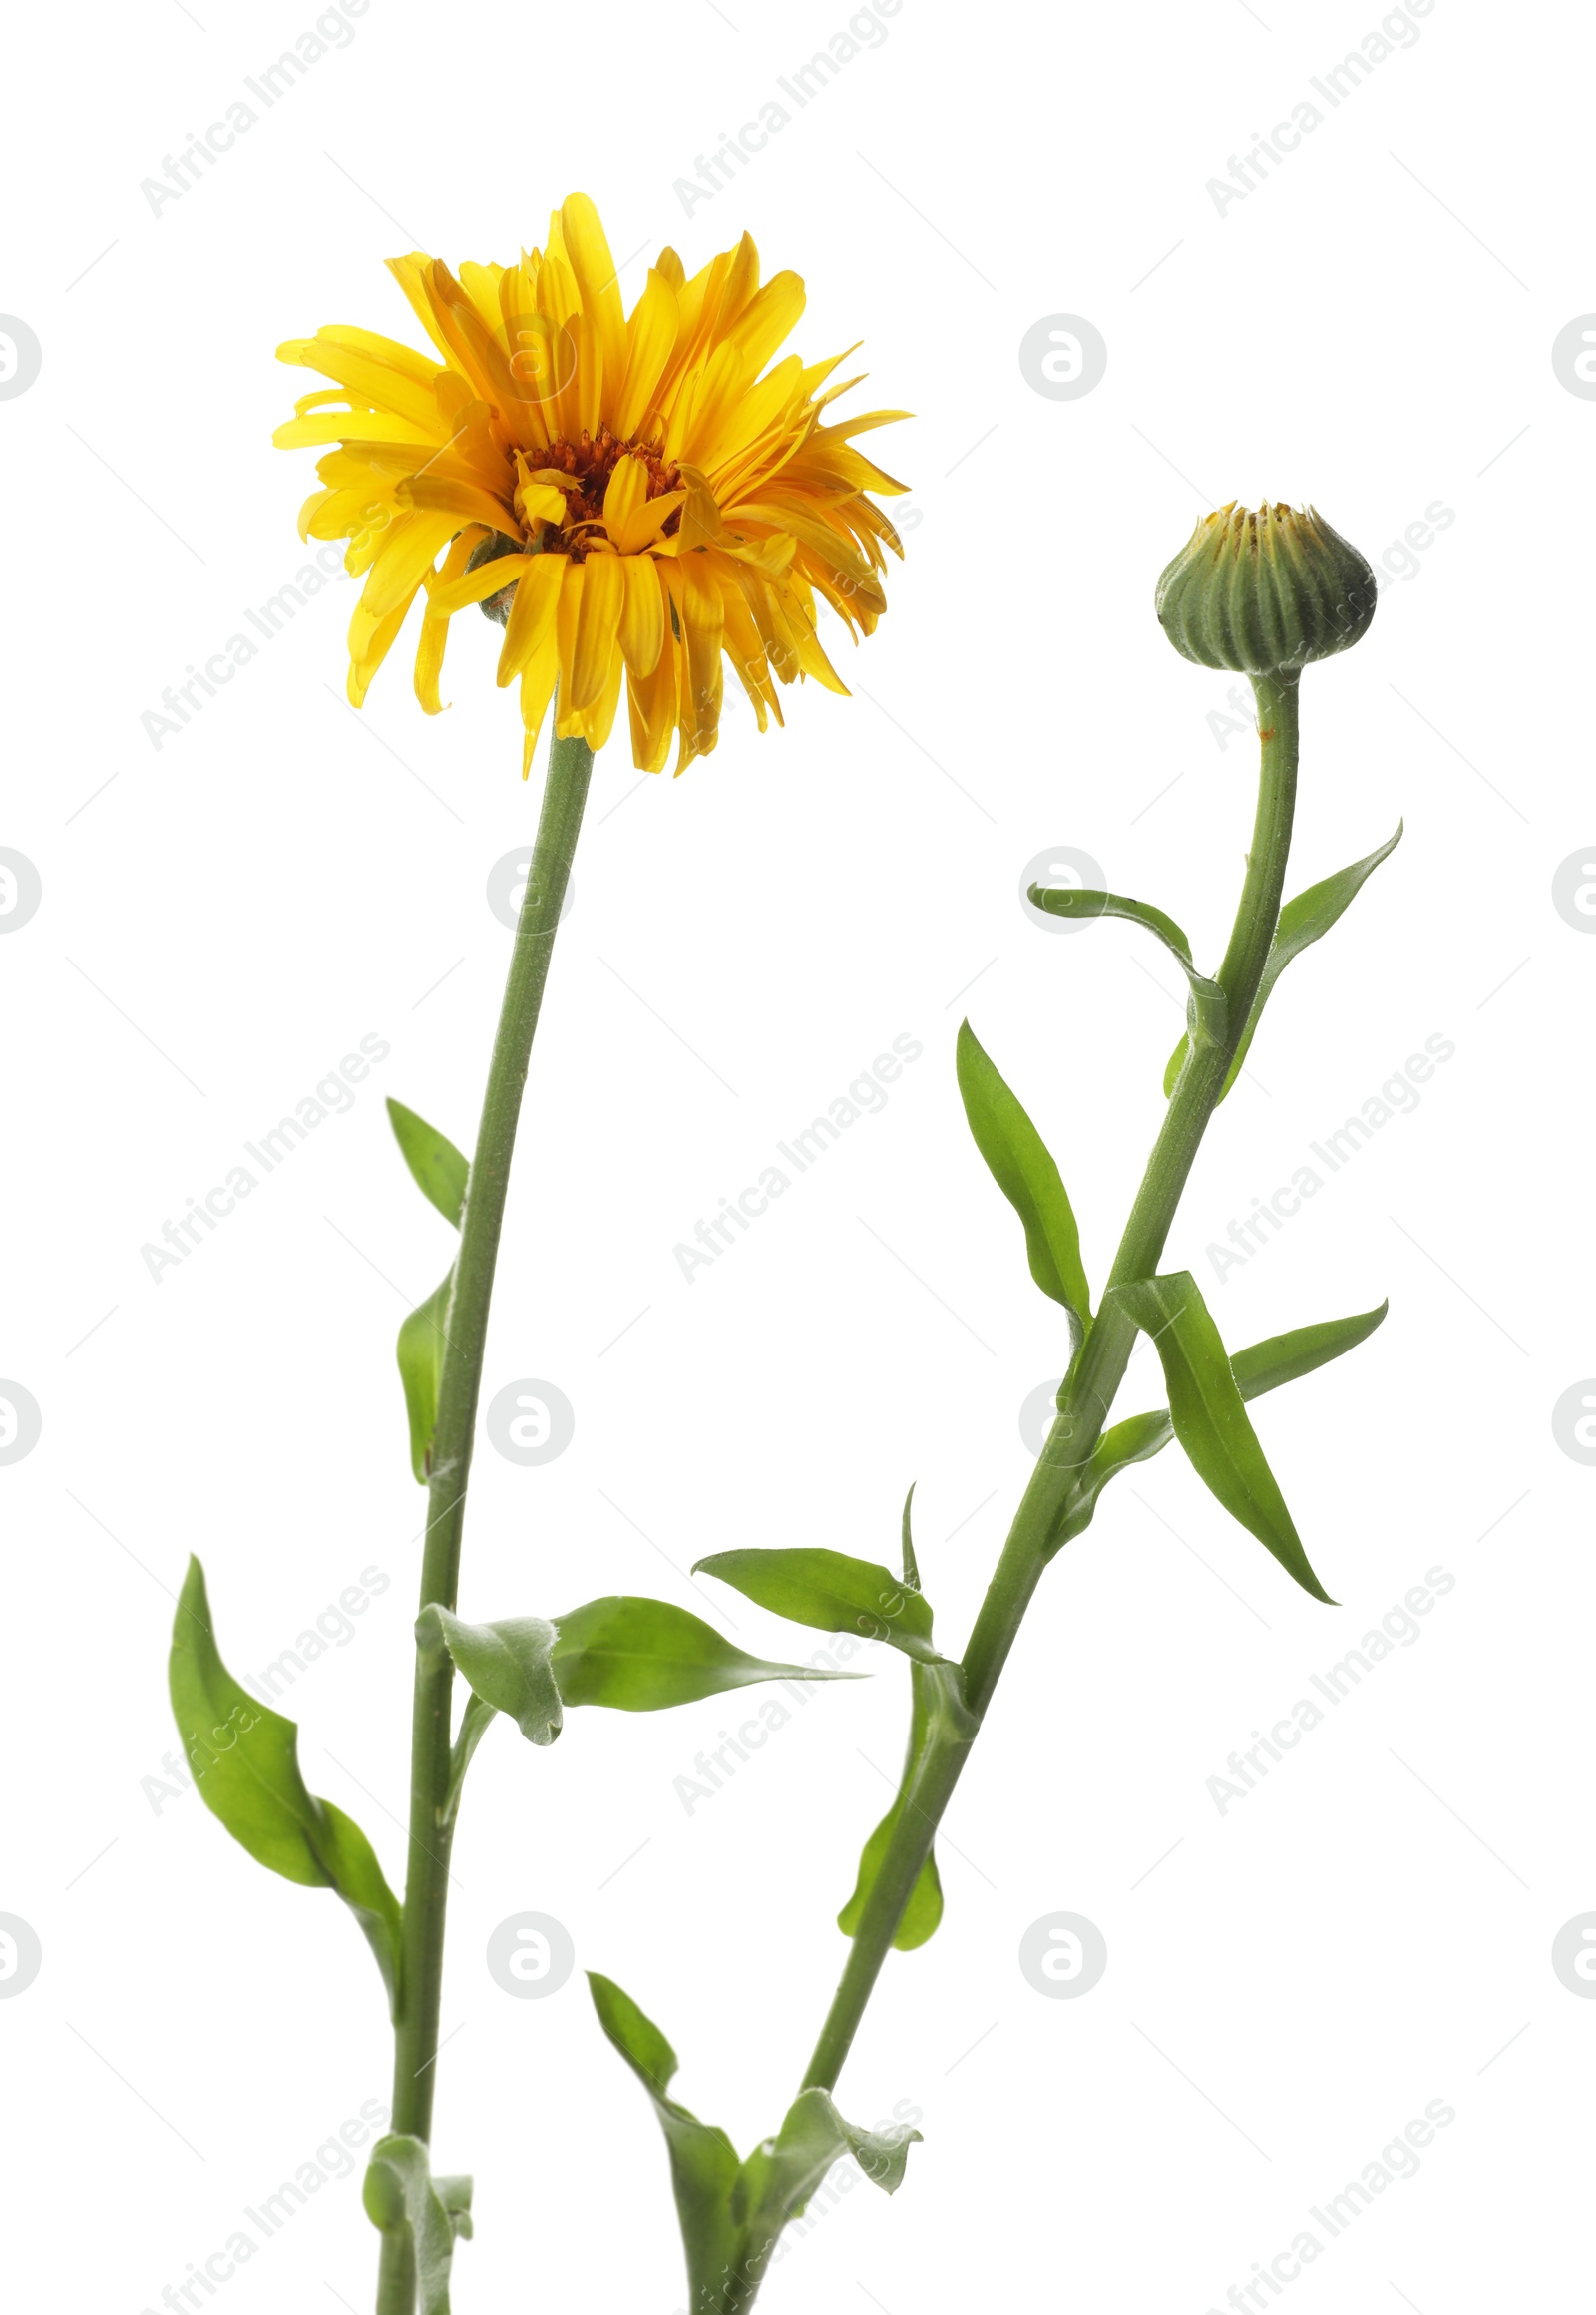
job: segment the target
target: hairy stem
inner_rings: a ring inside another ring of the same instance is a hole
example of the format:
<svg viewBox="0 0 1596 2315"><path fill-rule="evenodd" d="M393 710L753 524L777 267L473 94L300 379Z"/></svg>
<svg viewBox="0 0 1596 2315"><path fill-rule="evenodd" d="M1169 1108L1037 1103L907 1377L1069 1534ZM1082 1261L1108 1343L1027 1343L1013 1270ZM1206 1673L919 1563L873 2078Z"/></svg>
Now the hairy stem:
<svg viewBox="0 0 1596 2315"><path fill-rule="evenodd" d="M553 739L539 822L487 1080L480 1130L471 1167L441 1371L418 1611L435 1602L455 1610L467 1488L496 1263L518 1122L549 966L591 778L593 754L583 739ZM446 1650L425 1654L418 1645L414 1685L409 1839L390 2130L430 2141L453 1824L449 1812L453 1665ZM414 2315L416 2285L408 2235L384 2234L376 2315Z"/></svg>
<svg viewBox="0 0 1596 2315"><path fill-rule="evenodd" d="M1228 998L1223 1042L1193 1041L1152 1150L1108 1280L1109 1288L1155 1274L1188 1176L1254 1002L1278 918L1292 830L1298 755L1298 674L1254 678L1261 742L1260 784L1252 845L1233 931L1217 977ZM1067 1509L1076 1478L1101 1434L1134 1344L1134 1327L1111 1302L1094 1323L1060 1395L1059 1411L1016 1513L962 1661L966 1703L978 1723L983 1721ZM842 1976L803 2083L833 2089L971 1746L968 1740L933 1748L921 1761L859 1924Z"/></svg>

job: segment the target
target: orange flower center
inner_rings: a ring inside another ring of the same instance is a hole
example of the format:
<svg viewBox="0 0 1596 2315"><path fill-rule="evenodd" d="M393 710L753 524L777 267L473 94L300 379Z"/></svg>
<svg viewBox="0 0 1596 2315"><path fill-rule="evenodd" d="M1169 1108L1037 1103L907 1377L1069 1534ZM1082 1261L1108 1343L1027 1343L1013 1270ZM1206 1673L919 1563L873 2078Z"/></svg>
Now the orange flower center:
<svg viewBox="0 0 1596 2315"><path fill-rule="evenodd" d="M645 442L618 439L603 425L595 439L586 428L575 443L560 437L544 451L525 454L541 473L551 471L571 478L576 487L567 489L566 517L561 529L561 548L575 560L583 561L587 547L586 531L602 520L605 491L615 466L625 457L636 459L646 475L645 499L650 500L683 487L679 466ZM661 536L673 536L679 528L680 508L666 517Z"/></svg>

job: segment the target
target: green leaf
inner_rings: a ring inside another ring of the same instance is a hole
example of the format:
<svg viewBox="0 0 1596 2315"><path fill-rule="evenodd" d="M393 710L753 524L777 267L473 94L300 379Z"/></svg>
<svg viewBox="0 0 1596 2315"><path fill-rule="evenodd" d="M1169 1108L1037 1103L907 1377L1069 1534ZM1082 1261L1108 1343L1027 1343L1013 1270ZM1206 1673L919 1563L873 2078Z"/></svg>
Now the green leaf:
<svg viewBox="0 0 1596 2315"><path fill-rule="evenodd" d="M901 1545L905 1581L913 1592L920 1592L922 1588L912 1537L911 1516L915 1486L912 1482L906 1497L901 1518Z"/></svg>
<svg viewBox="0 0 1596 2315"><path fill-rule="evenodd" d="M693 1702L709 1695L772 1679L808 1682L866 1676L765 1661L748 1656L688 1611L650 1598L611 1596L591 1602L556 1619L558 1635L551 1662L565 1706L598 1705L625 1711L653 1711Z"/></svg>
<svg viewBox="0 0 1596 2315"><path fill-rule="evenodd" d="M892 1940L896 1950L913 1951L930 1940L942 1922L945 1901L934 1851L928 1853ZM900 1796L869 1837L861 1854L855 1889L836 1919L838 1928L850 1939L857 1935L864 1910L905 1803Z"/></svg>
<svg viewBox="0 0 1596 2315"><path fill-rule="evenodd" d="M557 1635L555 1625L539 1618L509 1618L489 1624L470 1624L434 1602L417 1619L417 1638L424 1647L445 1648L476 1697L487 1706L514 1719L530 1743L552 1745L562 1731L562 1702L551 1660Z"/></svg>
<svg viewBox="0 0 1596 2315"><path fill-rule="evenodd" d="M709 1572L757 1604L793 1621L829 1632L845 1632L885 1642L922 1661L934 1661L932 1610L922 1595L886 1568L817 1546L786 1549L743 1549L712 1555L696 1563L692 1573Z"/></svg>
<svg viewBox="0 0 1596 2315"><path fill-rule="evenodd" d="M450 2315L450 2275L456 2238L472 2235L470 2207L473 2181L468 2177L432 2178L427 2145L412 2135L389 2135L374 2144L363 2186L363 2202L368 2216L383 2234L406 2234L411 2238L416 2275L418 2315Z"/></svg>
<svg viewBox="0 0 1596 2315"><path fill-rule="evenodd" d="M1312 1324L1265 1340L1237 1352L1231 1362L1242 1397L1249 1400L1318 1369L1362 1344L1378 1329L1389 1313L1389 1300L1372 1310L1333 1321Z"/></svg>
<svg viewBox="0 0 1596 2315"><path fill-rule="evenodd" d="M1390 1305L1384 1302L1375 1310L1342 1319L1319 1323L1268 1339L1238 1351L1230 1361L1243 1400L1250 1400L1325 1365L1366 1340L1385 1319ZM1127 1418L1104 1432L1073 1495L1062 1527L1046 1553L1049 1558L1090 1524L1101 1490L1119 1471L1158 1453L1175 1435L1167 1408Z"/></svg>
<svg viewBox="0 0 1596 2315"><path fill-rule="evenodd" d="M958 1668L939 1661L933 1664L910 1662L911 1718L904 1767L896 1799L864 1844L853 1892L837 1917L837 1927L850 1938L856 1936L891 1841L932 1742L966 1740L975 1732L960 1691ZM942 1922L944 1897L934 1850L927 1854L893 1937L894 1948L909 1952L928 1942ZM920 1587L911 1528L912 1486L902 1514L902 1546L906 1581L917 1595Z"/></svg>
<svg viewBox="0 0 1596 2315"><path fill-rule="evenodd" d="M1186 934L1170 917L1151 905L1103 891L1036 886L1031 887L1026 898L1043 913L1080 922L1107 916L1132 922L1153 933L1180 965L1190 986L1196 1025L1208 1043L1223 1043L1227 1031L1228 1007L1224 991L1218 983L1196 971Z"/></svg>
<svg viewBox="0 0 1596 2315"><path fill-rule="evenodd" d="M913 1805L912 1793L931 1750L972 1741L977 1726L965 1705L958 1665L941 1663L911 1665L911 1722L904 1768L897 1797L864 1846L853 1892L837 1917L837 1927L850 1938L856 1936L895 1830L906 1808ZM944 1899L934 1848L926 1857L892 1940L897 1950L916 1950L934 1935L943 1918Z"/></svg>
<svg viewBox="0 0 1596 2315"><path fill-rule="evenodd" d="M397 1356L404 1389L409 1424L412 1468L416 1480L425 1485L430 1477L431 1455L446 1339L445 1327L454 1280L454 1267L428 1299L408 1315L398 1332Z"/></svg>
<svg viewBox="0 0 1596 2315"><path fill-rule="evenodd" d="M1174 1432L1195 1469L1217 1498L1314 1598L1333 1605L1310 1564L1253 1427L1220 1336L1191 1273L1181 1272L1113 1289L1128 1315L1152 1339L1163 1365Z"/></svg>
<svg viewBox="0 0 1596 2315"><path fill-rule="evenodd" d="M904 2126L881 2132L864 2131L845 2122L825 2090L806 2089L790 2108L777 2136L766 2140L741 2164L726 2133L702 2122L668 2094L678 2065L676 2055L661 2031L614 1982L597 1972L587 1974L602 2030L648 2091L666 2140L676 2206L686 2256L690 2315L736 2315L747 2306L747 2278L757 2270L786 2220L799 2214L835 2161L851 2152L872 2182L892 2194L903 2180L909 2144L922 2134Z"/></svg>
<svg viewBox="0 0 1596 2315"><path fill-rule="evenodd" d="M453 1226L461 1228L468 1185L469 1162L453 1143L410 1109L389 1096L387 1104L388 1115L409 1170L424 1194Z"/></svg>
<svg viewBox="0 0 1596 2315"><path fill-rule="evenodd" d="M911 2142L922 2142L922 2133L903 2125L882 2133L861 2130L844 2121L827 2091L812 2087L802 2092L789 2110L777 2137L756 2149L744 2164L732 2208L744 2211L751 2247L757 2247L793 2217L800 2215L827 2173L842 2156L852 2153L869 2179L891 2195L903 2182Z"/></svg>
<svg viewBox="0 0 1596 2315"><path fill-rule="evenodd" d="M202 1801L251 1855L274 1872L302 1886L334 1888L353 1911L377 1958L393 2007L397 2004L401 1909L362 1830L334 1804L310 1795L298 1768L296 1725L248 1696L227 1670L215 1645L202 1567L192 1557L176 1615L170 1664L170 1693L179 1733Z"/></svg>
<svg viewBox="0 0 1596 2315"><path fill-rule="evenodd" d="M1023 1225L1029 1270L1036 1285L1069 1312L1082 1335L1091 1322L1089 1289L1081 1262L1077 1224L1057 1167L1025 1111L979 1042L966 1019L959 1032L956 1061L958 1080L969 1124L979 1152Z"/></svg>
<svg viewBox="0 0 1596 2315"><path fill-rule="evenodd" d="M1046 914L1073 921L1091 921L1105 916L1135 922L1151 932L1188 967L1191 962L1190 945L1186 935L1172 919L1152 905L1100 890L1032 885L1026 894L1029 904Z"/></svg>
<svg viewBox="0 0 1596 2315"><path fill-rule="evenodd" d="M602 2030L648 2091L666 2140L674 2196L686 2258L690 2315L721 2315L725 2280L742 2263L744 2231L730 2213L741 2165L726 2132L703 2122L667 2094L679 2062L665 2037L623 1990L602 1974L589 1971L589 1984Z"/></svg>
<svg viewBox="0 0 1596 2315"><path fill-rule="evenodd" d="M440 1815L440 1827L452 1826L456 1819L466 1775L479 1744L497 1714L495 1709L473 1691L468 1697L460 1728L451 1750L449 1783Z"/></svg>
<svg viewBox="0 0 1596 2315"><path fill-rule="evenodd" d="M1220 1094L1222 1100L1236 1080L1258 1026L1266 1002L1280 976L1294 959L1324 936L1338 921L1374 870L1394 851L1404 830L1401 822L1393 837L1366 857L1302 892L1282 908L1256 997ZM1186 1042L1183 1037L1165 1070L1164 1091L1169 1094L1184 1062Z"/></svg>

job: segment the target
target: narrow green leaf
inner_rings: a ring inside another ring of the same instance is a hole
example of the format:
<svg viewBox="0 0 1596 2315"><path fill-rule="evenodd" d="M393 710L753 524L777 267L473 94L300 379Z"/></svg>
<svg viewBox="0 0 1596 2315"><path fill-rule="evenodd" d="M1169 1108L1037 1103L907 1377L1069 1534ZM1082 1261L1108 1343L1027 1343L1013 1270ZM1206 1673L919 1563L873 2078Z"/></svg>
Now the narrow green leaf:
<svg viewBox="0 0 1596 2315"><path fill-rule="evenodd" d="M477 1698L484 1704L515 1719L526 1740L539 1745L553 1744L562 1729L561 1699L551 1661L557 1634L554 1624L534 1617L505 1619L488 1624L468 1624L435 1602L423 1610L417 1621L417 1637L423 1646L444 1647Z"/></svg>
<svg viewBox="0 0 1596 2315"><path fill-rule="evenodd" d="M431 1455L446 1339L445 1328L454 1279L454 1266L432 1295L402 1322L397 1341L397 1357L404 1389L409 1426L413 1475L423 1485L430 1477Z"/></svg>
<svg viewBox="0 0 1596 2315"><path fill-rule="evenodd" d="M468 1697L458 1733L451 1750L449 1782L439 1821L444 1828L456 1821L465 1779L476 1750L498 1712L473 1691Z"/></svg>
<svg viewBox="0 0 1596 2315"><path fill-rule="evenodd" d="M850 1633L885 1642L922 1661L934 1661L932 1611L924 1596L879 1563L869 1563L819 1546L784 1549L743 1549L712 1555L696 1563L692 1572L709 1572L758 1604L793 1621L826 1631Z"/></svg>
<svg viewBox="0 0 1596 2315"><path fill-rule="evenodd" d="M912 1537L911 1516L915 1486L911 1483L903 1508L901 1523L901 1543L905 1583L918 1594L922 1589Z"/></svg>
<svg viewBox="0 0 1596 2315"><path fill-rule="evenodd" d="M1189 982L1195 1022L1206 1042L1222 1044L1227 1030L1228 1008L1225 993L1217 982L1196 971L1186 934L1173 920L1152 905L1102 891L1036 886L1031 887L1026 898L1044 913L1080 922L1103 917L1122 919L1153 933L1179 964Z"/></svg>
<svg viewBox="0 0 1596 2315"><path fill-rule="evenodd" d="M450 2276L456 2238L472 2235L470 2177L432 2178L427 2145L412 2135L386 2136L374 2145L363 2185L363 2204L374 2225L385 2234L406 2234L411 2238L416 2274L418 2315L450 2315Z"/></svg>
<svg viewBox="0 0 1596 2315"><path fill-rule="evenodd" d="M1188 969L1191 964L1190 944L1183 930L1166 914L1149 904L1100 890L1032 885L1026 894L1030 905L1047 914L1074 921L1091 921L1105 916L1133 922L1152 932Z"/></svg>
<svg viewBox="0 0 1596 2315"><path fill-rule="evenodd" d="M966 1019L959 1032L956 1061L958 1080L969 1124L981 1156L1022 1223L1031 1277L1042 1292L1065 1307L1081 1333L1090 1325L1090 1294L1081 1261L1077 1225L1057 1167L1028 1116L979 1042Z"/></svg>
<svg viewBox="0 0 1596 2315"><path fill-rule="evenodd" d="M1237 1352L1231 1362L1242 1398L1251 1399L1318 1369L1362 1344L1378 1329L1389 1313L1389 1301L1370 1311L1327 1322L1316 1323L1264 1340Z"/></svg>
<svg viewBox="0 0 1596 2315"><path fill-rule="evenodd" d="M597 1705L627 1711L653 1711L693 1702L709 1695L772 1679L806 1681L866 1677L755 1659L742 1652L690 1612L650 1598L608 1596L556 1618L558 1636L551 1660L560 1695L566 1706Z"/></svg>
<svg viewBox="0 0 1596 2315"><path fill-rule="evenodd" d="M1152 1339L1163 1365L1174 1432L1195 1469L1217 1498L1314 1598L1333 1605L1310 1564L1253 1427L1220 1336L1191 1273L1182 1272L1115 1288L1128 1315Z"/></svg>
<svg viewBox="0 0 1596 2315"><path fill-rule="evenodd" d="M690 2315L721 2315L726 2277L735 2274L743 2259L744 2230L732 2216L731 2204L742 2167L726 2132L703 2122L667 2094L679 2062L662 2032L612 1980L590 1970L590 1988L602 2030L648 2092L665 2137L675 2202L686 2258Z"/></svg>
<svg viewBox="0 0 1596 2315"><path fill-rule="evenodd" d="M923 2141L921 2133L904 2125L885 2132L864 2131L846 2122L826 2091L813 2087L802 2092L788 2111L777 2137L764 2143L746 2160L732 2206L747 2224L750 2248L761 2244L792 2218L800 2215L822 2180L841 2157L852 2153L868 2178L891 2195L904 2179L910 2143Z"/></svg>
<svg viewBox="0 0 1596 2315"><path fill-rule="evenodd" d="M308 1793L297 1764L296 1725L253 1699L229 1674L216 1649L202 1567L192 1557L175 1621L170 1667L170 1693L179 1733L202 1801L253 1858L299 1886L333 1887L349 1906L374 1951L393 2005L397 2002L401 1911L364 1833L341 1809Z"/></svg>
<svg viewBox="0 0 1596 2315"><path fill-rule="evenodd" d="M1231 1089L1241 1069L1270 993L1289 964L1328 932L1338 921L1374 870L1394 851L1404 831L1401 822L1393 837L1367 856L1304 891L1283 907L1254 1003L1221 1091L1221 1100ZM1164 1091L1169 1094L1184 1062L1184 1037L1165 1070Z"/></svg>
<svg viewBox="0 0 1596 2315"><path fill-rule="evenodd" d="M386 1107L399 1147L415 1181L435 1207L458 1229L462 1223L469 1173L469 1162L450 1140L405 1106L389 1096Z"/></svg>
<svg viewBox="0 0 1596 2315"><path fill-rule="evenodd" d="M1251 1400L1333 1360L1366 1340L1385 1319L1390 1305L1384 1302L1376 1310L1342 1319L1319 1323L1268 1339L1238 1351L1230 1361L1243 1400ZM1104 1432L1077 1487L1061 1529L1048 1549L1048 1558L1090 1524L1101 1490L1120 1470L1156 1455L1175 1435L1167 1408L1129 1417Z"/></svg>

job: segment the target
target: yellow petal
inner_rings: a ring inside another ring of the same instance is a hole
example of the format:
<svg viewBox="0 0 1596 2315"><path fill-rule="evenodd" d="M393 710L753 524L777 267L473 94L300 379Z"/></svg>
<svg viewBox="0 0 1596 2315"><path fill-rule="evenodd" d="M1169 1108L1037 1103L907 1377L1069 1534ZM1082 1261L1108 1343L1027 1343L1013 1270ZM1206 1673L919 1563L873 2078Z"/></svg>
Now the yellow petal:
<svg viewBox="0 0 1596 2315"><path fill-rule="evenodd" d="M504 501L472 484L425 472L405 480L397 487L400 501L418 509L452 514L459 520L476 524L490 531L515 537L517 528L514 514Z"/></svg>
<svg viewBox="0 0 1596 2315"><path fill-rule="evenodd" d="M450 360L450 347L439 327L432 302L425 284L433 260L423 252L413 252L403 257L386 260L387 267L395 277L418 319L445 360Z"/></svg>
<svg viewBox="0 0 1596 2315"><path fill-rule="evenodd" d="M556 621L561 694L557 707L556 731L559 736L577 736L577 726L569 723L568 713L571 676L575 661L577 629L585 580L585 566L563 560L562 582Z"/></svg>
<svg viewBox="0 0 1596 2315"><path fill-rule="evenodd" d="M425 379L417 379L374 358L363 349L341 344L328 335L305 341L292 341L277 348L278 359L317 370L376 408L404 418L425 429L431 425L436 410L433 383L434 365Z"/></svg>
<svg viewBox="0 0 1596 2315"><path fill-rule="evenodd" d="M554 553L533 557L512 600L497 671L497 682L504 687L533 661L554 629L566 559Z"/></svg>
<svg viewBox="0 0 1596 2315"><path fill-rule="evenodd" d="M678 647L668 635L652 673L643 678L632 672L628 678L628 706L634 764L640 771L660 773L667 759L676 716Z"/></svg>
<svg viewBox="0 0 1596 2315"><path fill-rule="evenodd" d="M712 750L718 733L722 694L722 649L724 614L720 590L702 574L702 559L694 557L677 566L683 576L679 611L686 650L686 684L680 704L679 725L682 737L682 764Z"/></svg>
<svg viewBox="0 0 1596 2315"><path fill-rule="evenodd" d="M350 441L356 438L373 443L415 445L432 451L444 447L436 434L425 425L388 413L361 411L312 413L286 422L275 430L271 439L275 447L287 449Z"/></svg>
<svg viewBox="0 0 1596 2315"><path fill-rule="evenodd" d="M666 624L664 590L652 558L628 556L620 560L625 591L617 636L633 682L653 673L664 644Z"/></svg>
<svg viewBox="0 0 1596 2315"><path fill-rule="evenodd" d="M627 359L626 326L616 270L597 209L589 196L576 192L567 197L561 211L561 230L566 254L575 273L585 314L593 325L602 372L612 395L624 376Z"/></svg>
<svg viewBox="0 0 1596 2315"><path fill-rule="evenodd" d="M439 685L449 626L449 614L438 609L428 581L428 597L423 617L414 672L414 687L418 701L428 715L441 712ZM439 577L445 582L460 576L475 545L486 534L474 526L460 534L450 546Z"/></svg>
<svg viewBox="0 0 1596 2315"><path fill-rule="evenodd" d="M585 566L569 690L563 704L575 712L590 709L604 696L618 662L616 638L625 592L624 566L618 555L591 555Z"/></svg>
<svg viewBox="0 0 1596 2315"><path fill-rule="evenodd" d="M358 709L362 706L370 683L401 629L410 606L412 595L372 627L362 621L358 610L351 624L351 662L347 683L347 695L351 704ZM357 656L353 649L353 639L357 626L361 629L361 646Z"/></svg>
<svg viewBox="0 0 1596 2315"><path fill-rule="evenodd" d="M642 431L652 411L655 396L675 349L678 329L678 310L675 292L658 268L650 270L648 280L627 325L627 353L622 384L612 397L612 425L619 438L630 439Z"/></svg>
<svg viewBox="0 0 1596 2315"><path fill-rule="evenodd" d="M727 341L738 346L749 358L750 375L756 375L791 332L805 309L806 293L802 278L789 270L778 273L753 296L730 330Z"/></svg>
<svg viewBox="0 0 1596 2315"><path fill-rule="evenodd" d="M523 778L528 776L535 746L556 687L559 668L559 644L552 622L538 651L523 672L521 682L521 707L524 727Z"/></svg>
<svg viewBox="0 0 1596 2315"><path fill-rule="evenodd" d="M477 603L513 584L529 568L535 559L529 555L512 555L490 560L455 580L435 583L431 590L431 600L440 611L449 614Z"/></svg>
<svg viewBox="0 0 1596 2315"><path fill-rule="evenodd" d="M372 565L362 596L362 607L374 620L385 617L401 600L407 603L433 565L436 556L457 526L453 518L429 513L401 517L389 527Z"/></svg>
<svg viewBox="0 0 1596 2315"><path fill-rule="evenodd" d="M639 458L627 456L617 459L607 482L603 503L603 518L606 530L620 553L629 552L619 543L628 519L645 500L648 480L646 467Z"/></svg>
<svg viewBox="0 0 1596 2315"><path fill-rule="evenodd" d="M422 384L434 382L441 366L436 361L385 335L346 325L324 325L317 333L318 340L362 352L385 367Z"/></svg>
<svg viewBox="0 0 1596 2315"><path fill-rule="evenodd" d="M467 260L459 266L459 281L491 335L497 333L501 323L500 281L505 269L497 265L485 265Z"/></svg>

